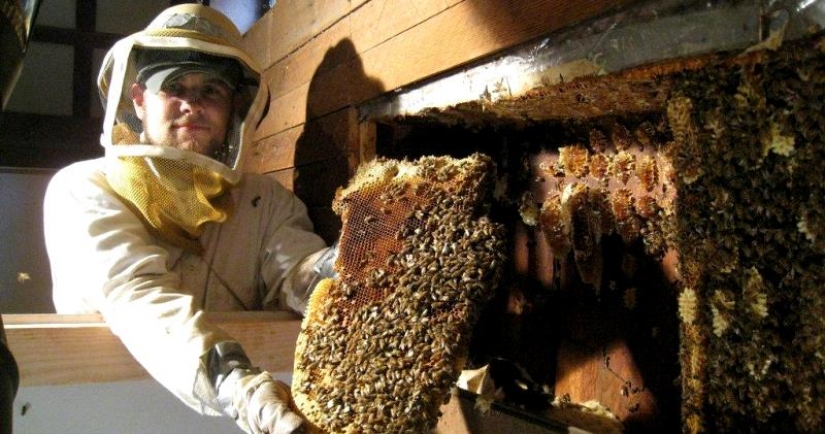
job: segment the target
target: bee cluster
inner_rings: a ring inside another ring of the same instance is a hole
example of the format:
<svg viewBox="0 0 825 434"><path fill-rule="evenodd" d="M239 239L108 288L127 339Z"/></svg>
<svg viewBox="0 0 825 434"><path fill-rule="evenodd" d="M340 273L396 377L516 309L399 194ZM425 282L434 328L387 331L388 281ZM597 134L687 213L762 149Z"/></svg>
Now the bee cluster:
<svg viewBox="0 0 825 434"><path fill-rule="evenodd" d="M485 302L491 299L505 259L505 237L502 226L481 215L494 172L492 161L481 154L462 159L446 157L424 157L414 162L380 159L361 167L347 188L336 193L335 210L342 216L343 224L336 267L339 277L314 294L297 343L293 392L297 406L317 428L324 432L394 432L421 433L433 430L467 355L471 330Z"/></svg>
<svg viewBox="0 0 825 434"><path fill-rule="evenodd" d="M612 256L604 248L606 237L619 237L625 246L642 245L647 258L662 261L671 254L673 270L669 277L677 295L680 335L679 347L682 425L685 432L821 432L825 424L825 357L821 356L825 337L825 162L825 119L821 102L825 96L825 41L812 38L788 44L776 51L757 51L735 56L710 56L700 65L667 74L667 102L659 112L621 118L596 118L575 123L559 144L528 156L533 177L519 208L524 223L539 228L555 261L573 261L580 282L601 290ZM622 296L628 310L639 301L631 286Z"/></svg>
<svg viewBox="0 0 825 434"><path fill-rule="evenodd" d="M528 194L539 206L537 222L555 258L563 259L571 252L581 281L599 290L603 273L602 238L616 233L627 246L641 240L646 256L659 260L672 248L671 229L674 223L672 209L675 192L672 183L672 167L665 150L672 145L661 117L654 123L647 119L628 128L629 122L614 120L604 126L592 125L588 131L589 143L562 144L556 152L537 153L532 159L532 173L538 175Z"/></svg>
<svg viewBox="0 0 825 434"><path fill-rule="evenodd" d="M685 432L821 432L825 424L825 358L822 351L825 341L825 167L825 115L821 105L825 94L825 59L821 40L811 39L788 44L776 51L754 52L677 75L667 111L675 146L669 148L679 198L675 202L675 244L679 251L682 280L679 302L681 325L682 413Z"/></svg>

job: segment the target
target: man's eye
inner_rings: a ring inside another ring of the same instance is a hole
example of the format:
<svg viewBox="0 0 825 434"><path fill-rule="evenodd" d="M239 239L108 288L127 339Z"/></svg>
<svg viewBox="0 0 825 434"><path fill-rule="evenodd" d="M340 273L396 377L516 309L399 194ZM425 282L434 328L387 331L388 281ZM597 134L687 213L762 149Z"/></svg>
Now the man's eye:
<svg viewBox="0 0 825 434"><path fill-rule="evenodd" d="M202 88L201 92L204 97L211 98L215 98L221 96L222 92L221 91L217 86L211 85L207 85Z"/></svg>
<svg viewBox="0 0 825 434"><path fill-rule="evenodd" d="M205 98L216 99L224 99L229 97L230 91L227 87L221 84L207 84L201 90L202 94Z"/></svg>
<svg viewBox="0 0 825 434"><path fill-rule="evenodd" d="M185 89L179 83L174 82L166 84L162 87L161 91L165 93L170 96L176 97L180 97L185 93Z"/></svg>

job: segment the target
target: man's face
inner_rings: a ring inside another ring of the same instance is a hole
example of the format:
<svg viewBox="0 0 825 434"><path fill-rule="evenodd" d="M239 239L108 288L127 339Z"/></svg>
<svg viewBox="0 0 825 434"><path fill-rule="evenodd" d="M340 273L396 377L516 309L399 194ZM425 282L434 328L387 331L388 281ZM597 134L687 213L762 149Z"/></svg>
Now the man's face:
<svg viewBox="0 0 825 434"><path fill-rule="evenodd" d="M226 138L233 106L234 95L232 90L222 81L209 75L193 72L166 82L156 94L137 83L131 87L131 94L137 116L143 123L145 138L150 144L173 147L192 151L211 157L221 148Z"/></svg>

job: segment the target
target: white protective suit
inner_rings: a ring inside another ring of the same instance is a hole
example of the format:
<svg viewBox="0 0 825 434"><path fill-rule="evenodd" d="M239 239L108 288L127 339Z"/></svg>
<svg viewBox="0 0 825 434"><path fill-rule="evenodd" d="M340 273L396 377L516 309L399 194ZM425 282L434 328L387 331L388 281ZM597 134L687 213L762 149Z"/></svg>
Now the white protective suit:
<svg viewBox="0 0 825 434"><path fill-rule="evenodd" d="M304 205L290 192L265 175L242 174L238 169L247 122L258 126L268 97L256 63L239 48L240 33L228 19L214 10L197 4L173 6L159 15L145 30L118 42L107 54L98 82L107 109L101 142L107 152L104 158L76 163L58 172L49 185L44 202L46 247L52 265L54 300L58 313L101 313L109 326L146 370L183 402L200 413L230 415L248 432L290 432L301 423L300 418L288 411L289 390L253 366L236 341L204 318L202 310L229 311L289 308L303 312L317 259L333 251L313 231ZM212 156L146 143L127 91L137 81L142 52L167 61L165 68L182 57L196 66L206 57L231 64L235 70L243 71L234 95L248 97L235 113L222 151ZM198 226L186 232L175 226L178 220L151 220L158 212L157 202L185 212L196 207L174 205L179 202L200 200L211 213L210 188L216 187L222 202L231 194L231 205L218 209L218 217L192 221ZM182 247L169 228L192 238L198 249ZM145 191L161 191L166 202L147 201Z"/></svg>
<svg viewBox="0 0 825 434"><path fill-rule="evenodd" d="M193 308L214 311L236 311L287 308L303 313L306 301L304 291L315 273L311 269L317 257L324 252L325 243L314 233L303 203L281 185L264 175L244 174L238 186L231 190L235 205L233 215L225 223L209 223L200 238L205 250L204 255L197 255L158 239L149 234L141 221L107 186L104 158L74 164L59 171L51 181L45 197L45 236L52 267L54 302L58 313L102 313L108 317L110 305L116 297L129 296L127 301L136 299L134 292L141 289L167 288L185 292L186 300ZM164 294L150 291L141 297L159 297ZM110 324L116 324L120 319L115 317Z"/></svg>

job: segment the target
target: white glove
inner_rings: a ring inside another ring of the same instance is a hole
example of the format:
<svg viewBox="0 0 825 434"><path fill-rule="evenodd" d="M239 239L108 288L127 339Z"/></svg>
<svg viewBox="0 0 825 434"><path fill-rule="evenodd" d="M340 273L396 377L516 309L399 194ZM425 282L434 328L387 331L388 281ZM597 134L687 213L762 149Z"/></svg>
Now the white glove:
<svg viewBox="0 0 825 434"><path fill-rule="evenodd" d="M237 412L234 416L237 424L250 434L297 434L305 432L306 426L304 419L294 412L290 406L291 402L290 388L282 382L273 379L269 373L246 370L236 370L241 376L235 381L228 381L221 384L221 388L235 386L232 395L232 405Z"/></svg>

